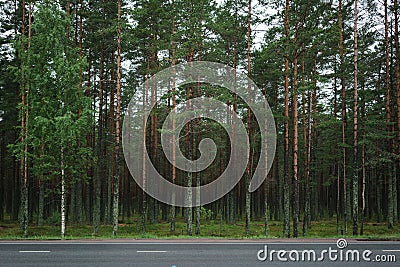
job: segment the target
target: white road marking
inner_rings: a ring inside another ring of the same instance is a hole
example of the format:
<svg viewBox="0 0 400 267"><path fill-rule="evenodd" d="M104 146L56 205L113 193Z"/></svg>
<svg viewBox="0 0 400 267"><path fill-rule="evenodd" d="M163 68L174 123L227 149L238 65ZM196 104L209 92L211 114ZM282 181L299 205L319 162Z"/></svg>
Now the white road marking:
<svg viewBox="0 0 400 267"><path fill-rule="evenodd" d="M400 252L400 250L381 250L384 252Z"/></svg>
<svg viewBox="0 0 400 267"><path fill-rule="evenodd" d="M21 253L49 253L52 251L18 251Z"/></svg>
<svg viewBox="0 0 400 267"><path fill-rule="evenodd" d="M168 251L137 251L137 253L165 253Z"/></svg>

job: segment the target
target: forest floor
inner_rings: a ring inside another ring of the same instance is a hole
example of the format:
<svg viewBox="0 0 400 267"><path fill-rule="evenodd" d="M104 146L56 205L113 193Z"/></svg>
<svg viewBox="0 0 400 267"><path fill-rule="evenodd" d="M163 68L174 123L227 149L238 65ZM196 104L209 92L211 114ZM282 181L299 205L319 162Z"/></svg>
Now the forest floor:
<svg viewBox="0 0 400 267"><path fill-rule="evenodd" d="M238 221L234 224L227 224L219 220L215 220L206 221L201 224L200 235L194 235L195 225L193 225L193 236L186 235L186 224L182 221L177 221L175 232L170 232L170 222L147 223L146 228L146 233L142 235L141 223L139 219L131 219L130 221L119 225L118 232L118 238L147 239L178 239L209 238L217 240L220 239L259 239L266 238L265 234L263 221L256 220L251 223L251 235L245 236L245 225L244 221ZM332 238L347 237L352 238L352 225L348 222L348 234L342 233L343 223L339 226L339 234L337 234L336 221L325 220L325 221L312 222L311 228L307 229L307 234L303 237L302 230L302 224L300 224L299 231L301 238ZM388 229L386 223L368 222L364 224L364 234L358 238L374 240L400 240L400 225L396 225L393 229ZM93 227L90 225L79 226L75 224L68 224L66 232L66 239L108 239L112 238L112 225L102 225L98 235L93 235ZM29 227L29 239L38 240L43 240L60 239L60 225L56 223L39 227L32 223ZM8 240L23 239L21 231L18 224L6 222L0 222L0 240ZM272 221L268 225L268 238L277 239L282 238L282 222Z"/></svg>

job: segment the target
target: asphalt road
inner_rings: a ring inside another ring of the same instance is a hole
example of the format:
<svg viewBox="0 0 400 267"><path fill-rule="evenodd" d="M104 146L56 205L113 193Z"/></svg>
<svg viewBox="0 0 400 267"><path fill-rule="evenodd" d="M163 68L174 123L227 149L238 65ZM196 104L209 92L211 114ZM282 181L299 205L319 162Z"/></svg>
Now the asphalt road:
<svg viewBox="0 0 400 267"><path fill-rule="evenodd" d="M218 267L231 266L364 266L400 266L400 242L379 242L347 240L347 246L342 242L339 249L336 240L309 240L293 242L289 240L226 241L218 240L167 240L163 241L111 240L109 241L43 241L39 242L7 241L0 241L0 266L113 266L146 266L150 267L163 266L171 267L190 266L214 266ZM357 262L357 254L361 258ZM264 253L267 248L267 257Z"/></svg>

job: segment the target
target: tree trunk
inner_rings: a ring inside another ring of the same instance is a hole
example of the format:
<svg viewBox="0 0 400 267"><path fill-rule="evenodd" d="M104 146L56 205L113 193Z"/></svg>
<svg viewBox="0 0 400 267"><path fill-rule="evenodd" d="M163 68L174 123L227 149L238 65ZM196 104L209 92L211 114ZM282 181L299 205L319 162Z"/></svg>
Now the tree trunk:
<svg viewBox="0 0 400 267"><path fill-rule="evenodd" d="M340 170L338 160L336 155L335 157L334 170L333 174L336 175L336 206L336 233L339 237L340 218L341 216L340 209L340 184ZM333 115L335 120L339 119L338 118L337 115L338 111L337 104L338 106L337 99L338 92L337 87L337 76L335 76L334 79L334 106ZM335 153L337 153L338 152L337 145L339 142L337 138L337 136L335 136ZM338 72L337 71L336 62L334 65L334 73ZM335 131L339 132L337 128L335 126Z"/></svg>
<svg viewBox="0 0 400 267"><path fill-rule="evenodd" d="M0 155L0 221L4 221L4 208L5 206L7 210L7 204L5 190L6 192L5 185L5 178L6 174L5 167L5 147L6 140L5 139L5 134L4 130L1 134L1 141L0 150L1 148Z"/></svg>
<svg viewBox="0 0 400 267"><path fill-rule="evenodd" d="M116 90L117 90L116 94L117 98L116 119L116 128L115 137L116 141L114 154L115 156L114 165L115 163L114 172L113 202L113 236L117 236L118 230L119 200L119 173L120 175L119 166L119 162L120 140L120 121L121 99L121 23L121 0L118 0L118 16L117 39L117 77ZM115 105L112 102L111 105Z"/></svg>
<svg viewBox="0 0 400 267"><path fill-rule="evenodd" d="M307 228L309 227L310 219L310 203L311 199L310 178L311 152L312 118L313 119L311 114L312 112L312 98L310 88L308 91L308 116L307 120L308 120L307 132L308 136L306 148L307 150L306 160L305 189L305 207L303 223L303 235L305 236L307 232Z"/></svg>
<svg viewBox="0 0 400 267"><path fill-rule="evenodd" d="M96 176L94 182L94 204L93 219L94 235L98 235L100 228L100 223L101 201L101 182L103 175L103 147L102 143L103 139L103 101L104 71L104 31L102 31L101 51L100 66L100 77L99 100L99 109L98 128L97 151L97 157Z"/></svg>
<svg viewBox="0 0 400 267"><path fill-rule="evenodd" d="M188 159L192 160L193 151L192 146L193 146L192 131L192 124L189 120L186 123L186 144ZM185 200L187 205L189 205L192 203L192 189L193 173L189 171L186 175L186 184ZM185 209L185 217L187 229L187 235L191 236L192 234L192 208L191 206L187 206ZM187 90L187 94L188 104L187 109L190 110L192 109L190 102L191 96L191 88L190 86Z"/></svg>
<svg viewBox="0 0 400 267"><path fill-rule="evenodd" d="M354 3L354 100L353 105L354 103L353 112L353 132L354 136L353 153L353 179L352 183L353 203L353 235L358 235L358 87L358 82L357 77L358 79L357 56L358 52L357 41L357 31L358 17L357 0L355 0Z"/></svg>
<svg viewBox="0 0 400 267"><path fill-rule="evenodd" d="M176 99L175 95L176 91L176 86L175 75L172 76L172 82L172 137L172 161L171 165L172 171L172 183L175 184L176 176L176 140L175 142L176 136L176 120L175 115L176 103ZM174 0L172 0L172 7L171 30L171 50L172 66L175 74L175 66L176 62L175 55L175 44L174 40L175 26L175 20L174 16L175 12L174 5ZM171 209L170 228L170 232L175 232L175 228L176 206L172 205ZM173 204L175 203L175 191L173 190L171 198Z"/></svg>
<svg viewBox="0 0 400 267"><path fill-rule="evenodd" d="M285 127L284 134L284 174L283 197L284 216L283 229L283 237L290 237L290 208L289 169L289 60L288 51L285 54L285 78L284 85L285 89L284 98L284 119L285 117L284 126ZM285 16L284 21L285 35L287 39L286 44L288 47L289 43L289 16L290 0L286 0L285 11Z"/></svg>
<svg viewBox="0 0 400 267"><path fill-rule="evenodd" d="M363 142L362 147L362 194L361 192L362 198L362 207L361 222L360 235L363 235L364 233L364 227L365 215L366 201L365 197L366 183L366 179L365 160L365 145Z"/></svg>
<svg viewBox="0 0 400 267"><path fill-rule="evenodd" d="M192 200L193 196L192 191L193 173L189 171L186 175L185 186L186 186L185 197L185 202L187 206L184 209L186 225L187 235L192 236L192 218L193 214L192 205ZM186 121L185 136L185 143L187 155L188 160L193 161L193 125L191 121ZM192 96L192 88L190 85L186 90L186 98L187 102L186 109L189 112L193 111L192 110L191 100ZM194 59L194 50L190 49L187 57L187 61L191 64ZM191 171L194 168L190 167Z"/></svg>
<svg viewBox="0 0 400 267"><path fill-rule="evenodd" d="M142 174L143 184L142 207L142 215L141 220L142 234L146 234L146 228L147 206L147 197L146 193L147 179L147 171L146 160L145 160L147 156L146 153L147 153L146 146L147 141L146 128L147 123L146 121L147 117L143 114L143 133L142 156ZM148 95L149 83L148 81L150 73L149 70L150 68L149 63L149 59L147 59L147 75L145 85L145 90L144 94L143 99L144 114L147 114L148 110L147 111L148 99Z"/></svg>
<svg viewBox="0 0 400 267"><path fill-rule="evenodd" d="M237 72L236 74L237 68L237 30L238 24L237 20L238 14L237 7L235 4L234 23L234 30L235 28L233 39L233 80L236 85L237 78ZM235 208L235 192L238 190L236 185L228 194L229 211L228 224L235 224L235 217L236 213ZM233 103L231 120L232 122L232 143L235 143L236 138L236 134L237 102L236 88L234 87ZM232 148L233 160L233 166L235 166L237 159L237 149L235 146ZM237 175L234 169L233 175Z"/></svg>
<svg viewBox="0 0 400 267"><path fill-rule="evenodd" d="M347 234L347 223L349 210L348 207L349 198L348 196L349 192L347 186L346 153L346 146L345 148L346 139L345 135L347 123L346 106L346 98L345 77L344 79L345 69L344 65L345 63L345 54L343 40L343 32L342 9L342 0L339 0L338 10L339 30L339 38L340 60L340 79L341 87L342 109L342 158L343 162L342 166L343 176L343 198L344 210L343 208L344 216L344 226L345 234Z"/></svg>
<svg viewBox="0 0 400 267"><path fill-rule="evenodd" d="M114 222L113 213L114 190L114 178L116 174L115 169L118 165L115 161L116 157L115 153L116 149L116 142L110 152L109 172L107 173L108 177L107 186L107 199L105 217L106 224ZM116 140L115 109L115 91L114 84L110 84L110 97L109 120L109 126L110 136ZM112 53L111 64L112 67L111 72L111 81L115 81L115 79L117 84L119 80L116 80L115 75L114 63L115 63L114 55ZM118 27L117 29L117 55L118 53L118 37L119 39L118 32ZM119 28L119 20L118 22L118 26Z"/></svg>
<svg viewBox="0 0 400 267"><path fill-rule="evenodd" d="M386 114L387 132L388 138L387 145L388 153L391 153L391 143L392 141L390 137L392 131L390 126L391 121L390 90L390 75L389 52L389 48L388 25L388 0L384 0L385 20L385 73L386 73L385 77L386 99ZM387 217L388 223L388 228L391 229L393 228L394 220L393 206L394 206L393 202L395 201L393 198L393 178L392 167L389 162L388 171L389 169L388 182L388 199L387 197L388 205L388 213Z"/></svg>
<svg viewBox="0 0 400 267"><path fill-rule="evenodd" d="M293 89L293 237L298 237L299 211L299 195L298 174L298 95L297 88L298 84L297 75L298 70L297 61L297 52L295 52L293 66L294 66L293 75L294 82Z"/></svg>
<svg viewBox="0 0 400 267"><path fill-rule="evenodd" d="M60 209L61 215L61 238L63 239L65 238L66 220L66 201L65 182L65 175L64 156L64 147L61 147L61 160L60 164L61 168L61 205Z"/></svg>
<svg viewBox="0 0 400 267"><path fill-rule="evenodd" d="M307 175L307 151L308 153L307 146L307 126L309 122L306 121L306 95L304 91L302 91L301 103L302 109L302 119L301 117L302 123L303 145L304 153L303 151L304 159L304 165L303 167L305 171L303 173L303 177L305 182L304 189L305 195L307 195L308 188L307 188L309 183L308 183L306 175ZM304 51L304 47L305 49L304 43L302 43L302 47L303 51L302 53L301 70L301 74L302 76L301 79L303 85L305 82L305 68ZM307 217L307 197L305 197L304 200L304 206L303 229L303 236L305 236L307 231L307 227L305 223L306 222L305 218Z"/></svg>
<svg viewBox="0 0 400 267"><path fill-rule="evenodd" d="M246 188L245 186L246 194L245 201L246 209L246 229L245 231L247 236L250 235L250 230L251 208L251 197L249 189L250 182L251 176L251 164L249 161L246 168ZM251 74L251 54L250 56L251 48L251 0L248 0L248 6L247 29L247 67L248 74L249 78ZM247 113L247 131L249 140L251 140L251 111L249 106ZM251 103L250 92L250 85L248 82L248 102Z"/></svg>
<svg viewBox="0 0 400 267"><path fill-rule="evenodd" d="M196 220L195 229L195 233L196 235L200 235L200 229L201 225L200 220L200 212L201 206L200 208L201 194L200 188L201 184L201 172L198 172L194 174L196 179L196 183L195 194L196 201L195 216ZM194 137L193 148L195 156L195 158L198 158L196 144L197 146L197 140L202 140L201 137L201 131L198 130L198 133L195 133ZM197 92L196 97L200 97L201 95L201 89L200 91L201 85L200 78L198 75L197 80ZM229 124L229 117L230 113L229 110L230 110L228 105L227 116L227 121ZM198 129L199 126L199 119L195 119L195 123Z"/></svg>
<svg viewBox="0 0 400 267"><path fill-rule="evenodd" d="M25 80L25 72L24 57L23 55L21 65L21 99L22 97L21 104L22 111L21 120L21 141L23 145L23 155L20 161L21 187L20 219L21 227L23 233L24 239L28 237L29 212L28 197L28 144L27 144L29 124L29 82ZM32 9L29 1L28 14L28 54L29 52L31 36L31 13ZM23 0L22 3L22 27L21 32L24 37L25 33L25 1ZM24 42L22 42L22 53L25 53L25 49Z"/></svg>
<svg viewBox="0 0 400 267"><path fill-rule="evenodd" d="M150 141L152 153L152 161L155 166L159 165L158 156L158 135L157 131L158 119L157 112L153 112L151 115L151 126ZM150 199L150 205L151 217L149 213L151 223L158 223L158 201L152 197ZM157 100L157 84L151 84L151 106L156 110L158 105ZM154 46L152 49L152 54L151 58L152 66L155 66L157 69L158 61L157 49ZM153 44L157 44L157 35L153 33Z"/></svg>
<svg viewBox="0 0 400 267"><path fill-rule="evenodd" d="M397 118L397 153L400 154L400 58L399 35L399 29L398 0L394 0L394 24L395 22L394 31L394 36L396 52L396 86ZM397 216L394 219L396 223L400 220L398 208L394 211L397 212ZM399 182L394 182L393 185L395 187L396 195L397 197L397 183ZM400 168L400 157L397 162L398 166L397 170L398 169ZM397 203L397 199L395 199L395 203ZM397 176L395 179L398 180Z"/></svg>
<svg viewBox="0 0 400 267"><path fill-rule="evenodd" d="M395 42L396 64L396 75L395 73L396 81L396 89L397 109L397 123L398 129L397 136L398 142L397 153L400 154L400 57L399 36L399 31L398 4L398 0L394 0L394 5L395 27L395 37L394 35ZM400 158L399 158L397 163L398 165L397 170L399 170L400 172ZM399 220L398 216L394 218L397 223ZM399 181L393 184L395 185L393 186L398 186L397 184ZM400 178L396 178L397 181ZM399 216L399 211L397 213Z"/></svg>
<svg viewBox="0 0 400 267"><path fill-rule="evenodd" d="M87 225L94 221L92 216L93 212L93 199L92 195L93 189L92 187L94 182L93 173L94 167L90 165L86 167L86 174L88 178L88 183L84 183L84 188L83 188L85 200L85 219ZM90 52L89 48L88 54L88 58L87 79L87 96L90 97L91 95L91 67ZM92 127L92 132L88 133L86 137L87 143L87 147L93 151L95 151L95 144L94 140L95 132L95 127ZM90 162L93 163L93 161Z"/></svg>
<svg viewBox="0 0 400 267"><path fill-rule="evenodd" d="M195 174L196 178L196 210L195 208L196 216L195 233L196 235L200 235L200 225L201 227L200 220L200 193L201 177L200 173L197 173Z"/></svg>
<svg viewBox="0 0 400 267"><path fill-rule="evenodd" d="M75 223L76 215L75 217L76 205L75 201L76 199L76 184L71 184L69 188L69 208L69 210L67 206L66 217L71 223Z"/></svg>

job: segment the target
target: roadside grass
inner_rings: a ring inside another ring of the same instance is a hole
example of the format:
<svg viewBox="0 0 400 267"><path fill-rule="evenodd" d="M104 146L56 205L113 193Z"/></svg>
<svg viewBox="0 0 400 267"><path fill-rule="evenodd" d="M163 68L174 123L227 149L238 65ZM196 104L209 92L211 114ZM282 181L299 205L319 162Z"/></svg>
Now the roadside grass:
<svg viewBox="0 0 400 267"><path fill-rule="evenodd" d="M164 221L152 224L146 223L146 233L142 234L140 218L132 218L126 223L120 223L118 230L118 238L141 239L186 239L191 238L232 239L260 239L265 238L263 221L256 221L251 222L251 235L245 236L245 225L244 221L239 221L231 225L215 220L206 221L201 224L200 235L195 235L194 230L196 225L193 225L193 236L186 235L186 224L181 220L177 220L175 232L170 232L170 223ZM348 235L340 235L344 225L342 223L339 228L339 236L336 232L336 221L325 221L312 222L311 228L308 229L306 237L302 235L302 222L299 226L299 237L306 238L324 238L353 237L351 233L352 230L350 222L348 225ZM93 235L93 227L90 225L79 226L68 224L65 239L71 240L78 239L108 239L112 238L112 225L102 225L98 235ZM369 222L364 224L364 235L355 238L376 239L383 239L400 240L400 225L395 225L394 229L388 229L386 223L379 223ZM29 229L29 240L60 240L60 226L56 224L40 227L30 224ZM0 240L23 240L22 233L17 223L0 223ZM268 225L268 238L282 238L282 222L276 221L270 221Z"/></svg>

